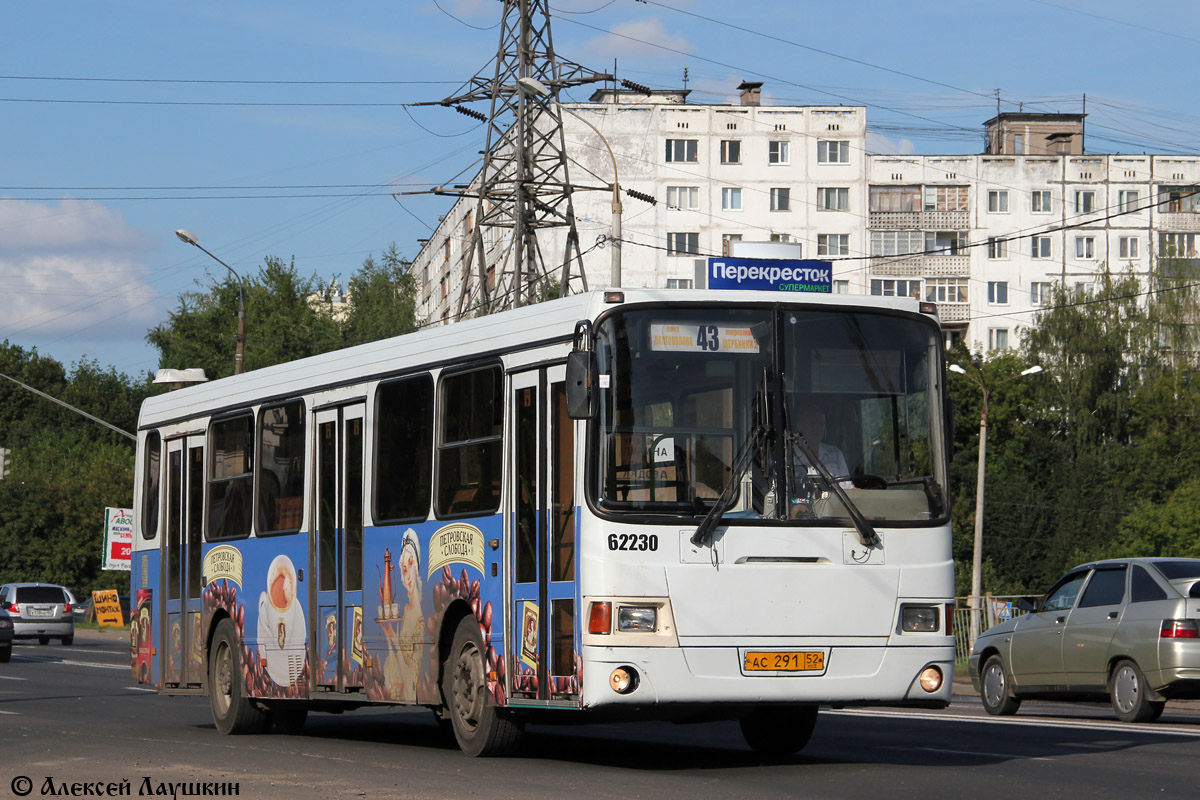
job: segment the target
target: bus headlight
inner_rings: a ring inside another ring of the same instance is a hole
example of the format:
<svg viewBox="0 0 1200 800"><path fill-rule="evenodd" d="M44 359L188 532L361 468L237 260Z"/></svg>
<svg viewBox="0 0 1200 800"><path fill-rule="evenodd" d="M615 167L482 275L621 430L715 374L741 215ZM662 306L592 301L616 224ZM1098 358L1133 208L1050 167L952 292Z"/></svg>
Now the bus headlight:
<svg viewBox="0 0 1200 800"><path fill-rule="evenodd" d="M919 677L920 685L926 692L931 693L937 692L941 687L944 679L942 671L937 666L929 666L922 671Z"/></svg>
<svg viewBox="0 0 1200 800"><path fill-rule="evenodd" d="M630 693L636 689L638 684L638 673L632 666L624 666L614 669L610 676L610 687L615 692L622 695Z"/></svg>
<svg viewBox="0 0 1200 800"><path fill-rule="evenodd" d="M901 632L937 632L939 628L939 618L940 608L936 606L926 606L904 605L901 609Z"/></svg>
<svg viewBox="0 0 1200 800"><path fill-rule="evenodd" d="M618 607L617 631L622 632L654 632L657 627L657 606L628 606L622 605Z"/></svg>

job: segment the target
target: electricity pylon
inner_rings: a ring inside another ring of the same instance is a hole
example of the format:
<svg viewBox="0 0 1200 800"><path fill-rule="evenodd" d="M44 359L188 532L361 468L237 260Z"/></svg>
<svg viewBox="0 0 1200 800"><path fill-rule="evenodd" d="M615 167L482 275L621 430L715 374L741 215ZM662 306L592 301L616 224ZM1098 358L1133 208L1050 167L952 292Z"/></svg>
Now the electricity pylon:
<svg viewBox="0 0 1200 800"><path fill-rule="evenodd" d="M583 290L587 288L581 260L572 193L581 188L571 184L558 95L562 89L613 78L609 75L597 73L557 57L552 45L548 0L503 0L499 45L492 76L485 77L482 70L459 90L439 103L487 123L486 146L478 181L461 193L477 199L475 222L471 230L462 291L459 296L458 315L475 303L483 313L507 306L518 307L554 281L538 241L538 231L559 228L567 229L559 279L562 295L570 294L572 280L577 278ZM486 262L482 233L487 227L511 230L505 254L489 268ZM551 90L548 98L526 93L517 81L530 77ZM490 113L485 115L462 104L490 100Z"/></svg>

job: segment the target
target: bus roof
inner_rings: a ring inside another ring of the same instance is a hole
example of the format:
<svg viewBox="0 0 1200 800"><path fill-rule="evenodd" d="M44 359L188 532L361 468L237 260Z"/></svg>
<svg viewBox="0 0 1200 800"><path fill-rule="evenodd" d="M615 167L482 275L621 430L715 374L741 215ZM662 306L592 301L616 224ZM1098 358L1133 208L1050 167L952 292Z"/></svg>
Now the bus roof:
<svg viewBox="0 0 1200 800"><path fill-rule="evenodd" d="M594 291L450 324L354 346L184 388L148 398L142 405L139 426L145 428L211 414L219 410L293 396L321 387L344 386L423 367L461 363L500 353L571 340L577 320L593 319L616 304L689 303L713 302L742 304L811 303L852 308L890 309L917 314L919 301L903 297L765 292L662 289L621 289L622 300L608 301L606 291Z"/></svg>

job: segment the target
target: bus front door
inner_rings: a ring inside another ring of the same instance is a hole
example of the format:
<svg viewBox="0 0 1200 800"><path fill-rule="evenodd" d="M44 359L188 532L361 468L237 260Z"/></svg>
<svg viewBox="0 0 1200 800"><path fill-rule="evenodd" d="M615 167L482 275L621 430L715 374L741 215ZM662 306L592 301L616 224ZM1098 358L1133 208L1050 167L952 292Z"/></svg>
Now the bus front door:
<svg viewBox="0 0 1200 800"><path fill-rule="evenodd" d="M165 684L177 688L198 688L202 685L204 669L203 642L200 628L202 605L201 549L202 543L202 516L204 492L204 437L194 436L167 442L167 515L166 534L163 541L163 596L165 600L162 631L159 640L168 643L162 665Z"/></svg>
<svg viewBox="0 0 1200 800"><path fill-rule="evenodd" d="M313 682L318 691L352 692L361 690L364 684L363 615L362 593L363 579L363 514L364 404L357 403L315 412L313 429L316 437L315 499L316 511L312 534L313 568L317 576L314 601L310 605L315 614L310 629L314 631L310 663L314 665Z"/></svg>
<svg viewBox="0 0 1200 800"><path fill-rule="evenodd" d="M577 522L574 473L575 425L566 412L565 367L550 367L513 375L510 387L510 451L508 457L513 477L506 519L511 527L508 539L513 545L509 571L511 601L508 630L508 652L509 696L514 704L577 705L581 696L579 646L577 634L576 545Z"/></svg>

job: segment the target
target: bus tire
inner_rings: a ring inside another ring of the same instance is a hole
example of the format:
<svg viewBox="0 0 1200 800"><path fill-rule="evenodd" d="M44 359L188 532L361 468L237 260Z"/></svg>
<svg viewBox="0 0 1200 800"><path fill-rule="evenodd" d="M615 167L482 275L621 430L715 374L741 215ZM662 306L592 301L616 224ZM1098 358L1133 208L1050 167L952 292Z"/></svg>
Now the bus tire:
<svg viewBox="0 0 1200 800"><path fill-rule="evenodd" d="M815 728L818 710L816 705L757 708L739 721L743 736L747 744L755 751L767 755L782 756L794 753L802 749L810 740Z"/></svg>
<svg viewBox="0 0 1200 800"><path fill-rule="evenodd" d="M523 732L522 726L492 703L486 684L486 671L485 652L479 625L475 617L468 615L458 623L450 650L442 671L442 694L455 739L463 753L473 757L509 756L519 747Z"/></svg>
<svg viewBox="0 0 1200 800"><path fill-rule="evenodd" d="M243 681L243 670L239 644L233 622L227 618L218 623L209 651L208 666L208 684L211 710L215 726L220 733L228 735L259 733L264 730L268 721L267 714L246 697Z"/></svg>

